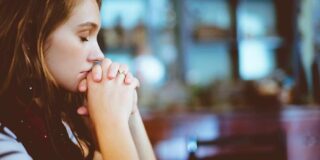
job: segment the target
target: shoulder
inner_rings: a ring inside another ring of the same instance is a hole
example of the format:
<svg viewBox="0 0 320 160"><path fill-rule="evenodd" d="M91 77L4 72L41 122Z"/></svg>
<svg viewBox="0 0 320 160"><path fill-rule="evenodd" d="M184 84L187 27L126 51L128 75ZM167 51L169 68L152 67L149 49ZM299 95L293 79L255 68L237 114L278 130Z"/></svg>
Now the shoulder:
<svg viewBox="0 0 320 160"><path fill-rule="evenodd" d="M30 160L32 159L24 147L23 144L18 141L16 135L8 128L0 123L0 159L3 160L18 160L16 159L23 160Z"/></svg>

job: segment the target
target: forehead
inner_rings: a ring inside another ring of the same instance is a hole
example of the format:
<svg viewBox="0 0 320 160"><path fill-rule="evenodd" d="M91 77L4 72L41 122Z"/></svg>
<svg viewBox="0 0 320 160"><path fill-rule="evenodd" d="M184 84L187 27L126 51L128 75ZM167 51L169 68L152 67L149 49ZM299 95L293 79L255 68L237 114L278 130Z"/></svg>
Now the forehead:
<svg viewBox="0 0 320 160"><path fill-rule="evenodd" d="M98 4L96 0L80 0L71 12L69 19L66 22L67 25L75 26L85 22L92 22L96 24L100 27L100 17L99 8Z"/></svg>

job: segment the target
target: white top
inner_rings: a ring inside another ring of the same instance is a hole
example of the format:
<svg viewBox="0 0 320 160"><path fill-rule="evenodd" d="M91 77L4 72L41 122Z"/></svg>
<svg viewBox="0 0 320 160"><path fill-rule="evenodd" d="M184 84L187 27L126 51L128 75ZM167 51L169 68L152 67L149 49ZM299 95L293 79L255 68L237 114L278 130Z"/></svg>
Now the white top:
<svg viewBox="0 0 320 160"><path fill-rule="evenodd" d="M0 160L32 160L31 156L28 153L24 147L23 144L18 141L16 135L10 130L7 127L3 126L0 122ZM77 144L77 141L70 128L67 124L63 122L64 126L65 126L69 136L72 141L76 144Z"/></svg>

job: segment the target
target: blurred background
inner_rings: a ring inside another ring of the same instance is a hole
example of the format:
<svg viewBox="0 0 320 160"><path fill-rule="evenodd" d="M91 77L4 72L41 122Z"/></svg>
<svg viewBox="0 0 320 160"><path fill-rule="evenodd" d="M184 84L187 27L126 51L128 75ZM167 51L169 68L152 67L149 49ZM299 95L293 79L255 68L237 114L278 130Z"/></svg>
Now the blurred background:
<svg viewBox="0 0 320 160"><path fill-rule="evenodd" d="M136 77L140 80L142 85L139 89L139 103L148 134L159 159L170 160L196 159L231 160L282 160L286 159L295 160L320 160L320 114L319 110L320 96L320 2L316 0L103 0L101 11L102 27L99 37L99 42L106 56L114 61L127 64Z"/></svg>

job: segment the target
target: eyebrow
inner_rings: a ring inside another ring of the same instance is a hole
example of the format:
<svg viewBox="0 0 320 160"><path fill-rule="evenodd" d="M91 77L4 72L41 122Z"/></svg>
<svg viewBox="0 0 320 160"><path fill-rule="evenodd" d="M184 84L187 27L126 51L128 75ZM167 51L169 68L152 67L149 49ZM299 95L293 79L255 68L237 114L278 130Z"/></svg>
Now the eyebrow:
<svg viewBox="0 0 320 160"><path fill-rule="evenodd" d="M77 26L81 28L82 27L91 27L95 29L98 29L98 24L97 24L93 22L87 22L83 23Z"/></svg>

